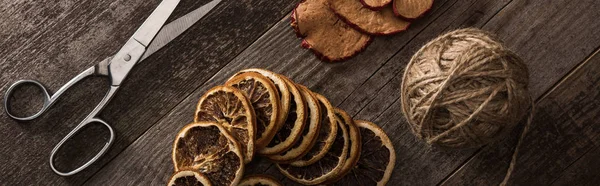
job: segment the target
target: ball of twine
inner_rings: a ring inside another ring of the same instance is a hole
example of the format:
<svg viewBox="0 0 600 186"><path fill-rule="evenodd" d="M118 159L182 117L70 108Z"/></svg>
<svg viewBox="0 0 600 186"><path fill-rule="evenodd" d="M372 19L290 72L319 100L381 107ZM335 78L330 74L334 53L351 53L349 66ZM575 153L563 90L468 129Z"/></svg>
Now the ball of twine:
<svg viewBox="0 0 600 186"><path fill-rule="evenodd" d="M518 56L506 48L490 34L478 29L468 28L450 32L431 41L420 49L412 58L404 74L401 90L401 106L414 134L428 143L449 147L477 147L488 143L508 133L527 113L530 101L527 89L528 83L528 74L527 67Z"/></svg>

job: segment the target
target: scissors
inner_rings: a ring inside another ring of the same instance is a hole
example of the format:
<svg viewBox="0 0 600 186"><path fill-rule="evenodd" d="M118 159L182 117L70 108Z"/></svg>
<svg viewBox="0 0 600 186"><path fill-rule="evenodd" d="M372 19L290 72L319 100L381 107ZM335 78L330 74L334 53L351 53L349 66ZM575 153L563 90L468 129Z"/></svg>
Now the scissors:
<svg viewBox="0 0 600 186"><path fill-rule="evenodd" d="M98 117L99 114L115 94L123 81L134 66L139 63L177 37L199 20L218 4L222 0L214 0L176 20L166 25L164 25L167 20L178 4L180 0L163 0L159 5L115 55L107 58L101 61L96 65L82 72L69 81L51 96L47 90L40 82L33 80L20 80L11 85L6 92L4 99L5 110L8 116L14 119L23 121L35 119L51 107L63 93L73 85L87 77L94 76L107 76L110 82L110 88L104 97L82 122L80 123L71 131L55 146L51 152L49 161L51 169L57 174L61 176L68 176L73 175L83 170L96 161L106 152L114 141L115 135L113 128L107 123ZM56 169L53 162L56 152L62 147L64 143L85 126L92 123L100 123L108 129L110 134L109 139L100 151L93 157L83 165L69 172L63 172ZM27 84L39 87L43 91L44 101L43 106L40 111L30 116L24 117L18 117L11 113L9 106L9 98L11 98L16 88L25 84Z"/></svg>

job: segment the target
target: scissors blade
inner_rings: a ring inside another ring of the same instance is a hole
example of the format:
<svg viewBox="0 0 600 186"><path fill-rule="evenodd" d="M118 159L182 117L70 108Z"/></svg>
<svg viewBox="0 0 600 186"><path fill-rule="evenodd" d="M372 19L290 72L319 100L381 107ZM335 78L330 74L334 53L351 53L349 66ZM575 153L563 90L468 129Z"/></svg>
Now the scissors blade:
<svg viewBox="0 0 600 186"><path fill-rule="evenodd" d="M214 0L210 2L177 19L168 24L162 28L148 47L146 51L138 63L142 61L166 45L174 39L180 35L188 29L203 17L221 2L223 0Z"/></svg>
<svg viewBox="0 0 600 186"><path fill-rule="evenodd" d="M145 21L138 29L132 37L141 44L147 47L152 41L156 35L161 29L169 17L176 7L180 0L163 0L159 5Z"/></svg>

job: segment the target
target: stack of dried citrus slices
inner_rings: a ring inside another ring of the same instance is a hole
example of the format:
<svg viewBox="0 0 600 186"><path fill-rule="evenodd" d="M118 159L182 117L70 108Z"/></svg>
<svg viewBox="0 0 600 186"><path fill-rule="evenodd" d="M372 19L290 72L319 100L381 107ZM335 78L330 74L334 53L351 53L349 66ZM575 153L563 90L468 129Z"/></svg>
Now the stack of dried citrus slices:
<svg viewBox="0 0 600 186"><path fill-rule="evenodd" d="M265 158L274 163L281 173L289 179L305 185L330 184L353 185L385 185L390 177L395 163L395 151L387 135L376 125L367 121L353 120L345 111L333 107L327 98L318 94L282 75L262 69L246 69L237 73L223 85L214 87L206 92L200 99L196 108L194 122L183 127L176 136L173 146L172 157L175 170L167 185L281 185L277 180L265 175L244 175L245 165L257 157Z"/></svg>
<svg viewBox="0 0 600 186"><path fill-rule="evenodd" d="M401 32L407 29L411 21L420 17L432 7L434 0L302 0L296 7L293 12L291 18L291 26L296 32L297 36L303 38L301 46L312 50L321 60L328 61L340 61L353 56L364 49L370 43L372 36L383 35L389 35Z"/></svg>

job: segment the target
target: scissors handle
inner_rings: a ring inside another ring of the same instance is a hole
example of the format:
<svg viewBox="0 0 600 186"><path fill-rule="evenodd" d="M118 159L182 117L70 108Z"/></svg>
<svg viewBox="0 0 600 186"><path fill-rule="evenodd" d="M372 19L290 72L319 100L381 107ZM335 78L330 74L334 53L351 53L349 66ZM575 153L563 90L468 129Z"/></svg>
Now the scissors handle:
<svg viewBox="0 0 600 186"><path fill-rule="evenodd" d="M83 170L99 159L103 155L104 155L109 148L112 144L115 138L115 134L113 128L109 124L102 120L96 117L100 113L105 106L110 100L116 92L120 86L111 86L109 90L105 96L89 115L79 124L60 141L53 149L50 156L49 163L52 170L57 174L61 176L70 176L75 174ZM64 144L68 140L76 134L81 131L82 127L93 123L99 123L106 127L109 131L110 135L108 141L104 145L102 149L93 157L81 166L71 171L66 172L58 171L54 165L54 158L57 152Z"/></svg>
<svg viewBox="0 0 600 186"><path fill-rule="evenodd" d="M68 176L73 175L83 170L96 161L106 152L114 141L115 135L113 128L107 123L97 117L102 110L111 99L118 89L119 85L111 85L109 90L104 97L85 119L80 123L71 131L55 146L51 152L49 164L52 170L57 174L63 176ZM72 79L64 85L52 95L51 95L42 83L34 80L20 80L11 85L7 91L4 98L5 111L9 117L18 120L32 120L38 117L50 108L64 92L78 82L92 75L109 75L108 70L108 63L111 58L109 57L94 66L87 69ZM59 171L54 164L54 159L57 152L64 144L68 140L80 131L84 127L91 124L97 124L97 123L101 124L109 130L110 134L108 141L104 145L102 149L93 157L87 162L81 166L73 170L66 172ZM16 89L24 85L31 85L36 86L42 90L44 101L42 108L36 113L30 116L18 117L11 112L10 107L10 99L14 94Z"/></svg>
<svg viewBox="0 0 600 186"><path fill-rule="evenodd" d="M23 121L32 120L38 117L46 111L56 102L57 98L61 96L64 92L78 82L87 77L95 74L96 67L91 67L81 73L61 87L57 92L51 95L43 84L38 81L34 80L20 80L11 85L8 89L5 95L4 100L4 104L5 110L8 116L14 119ZM10 109L10 99L14 94L15 90L19 87L25 85L32 85L37 87L41 89L42 91L44 102L42 107L39 111L34 114L29 116L19 117L12 113Z"/></svg>
<svg viewBox="0 0 600 186"><path fill-rule="evenodd" d="M98 118L93 118L86 120L82 121L77 127L68 134L55 146L51 152L49 162L51 169L57 174L61 176L70 176L75 174L83 170L92 164L105 154L112 144L115 138L115 134L113 128L109 124L102 120ZM79 132L84 126L88 125L98 123L107 128L110 134L108 141L104 145L100 151L93 157L84 164L76 169L66 172L60 171L55 167L54 162L54 158L59 149L63 146L65 142Z"/></svg>

